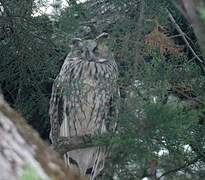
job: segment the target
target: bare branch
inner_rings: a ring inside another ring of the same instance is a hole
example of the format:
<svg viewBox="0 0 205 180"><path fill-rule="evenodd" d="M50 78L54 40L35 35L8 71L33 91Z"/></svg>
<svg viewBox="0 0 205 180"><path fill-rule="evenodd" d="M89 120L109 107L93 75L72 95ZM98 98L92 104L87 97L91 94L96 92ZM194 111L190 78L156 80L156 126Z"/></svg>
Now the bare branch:
<svg viewBox="0 0 205 180"><path fill-rule="evenodd" d="M205 59L205 39L204 37L205 25L204 21L199 14L200 14L200 9L203 7L205 7L205 1L203 0L188 0L190 1L184 0L177 0L176 3L177 6L175 6L180 8L177 8L181 11L184 16L189 22L191 25L193 29L197 39L200 46L201 53L204 59ZM205 72L205 68L204 66L204 70Z"/></svg>
<svg viewBox="0 0 205 180"><path fill-rule="evenodd" d="M192 53L195 58L201 63L204 64L203 60L199 57L193 49L190 44L186 38L185 34L180 27L176 22L174 18L171 13L170 13L167 9L169 18L174 25L176 29L180 34L184 41L187 46Z"/></svg>

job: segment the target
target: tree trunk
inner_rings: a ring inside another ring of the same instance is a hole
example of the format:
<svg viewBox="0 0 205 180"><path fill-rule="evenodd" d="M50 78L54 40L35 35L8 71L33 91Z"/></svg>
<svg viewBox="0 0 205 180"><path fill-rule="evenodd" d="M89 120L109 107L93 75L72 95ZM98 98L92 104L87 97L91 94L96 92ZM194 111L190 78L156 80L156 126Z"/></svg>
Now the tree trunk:
<svg viewBox="0 0 205 180"><path fill-rule="evenodd" d="M53 180L82 180L86 178L81 177L79 173L71 171L70 169L65 167L63 161L61 161L58 155L41 140L39 136L25 121L22 117L11 108L9 106L3 99L2 95L0 95L0 170L1 168L0 180L21 180L25 179L46 180L52 179Z"/></svg>

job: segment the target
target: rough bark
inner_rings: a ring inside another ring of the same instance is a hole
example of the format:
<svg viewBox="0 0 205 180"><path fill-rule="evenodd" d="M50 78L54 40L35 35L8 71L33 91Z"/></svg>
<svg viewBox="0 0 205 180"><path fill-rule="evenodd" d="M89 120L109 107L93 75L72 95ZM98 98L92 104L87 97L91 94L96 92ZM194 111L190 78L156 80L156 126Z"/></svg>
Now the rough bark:
<svg viewBox="0 0 205 180"><path fill-rule="evenodd" d="M11 108L9 106L3 99L3 98L0 94L0 167L1 171L0 180L19 180L27 178L28 179L34 178L40 180L50 180L48 179L57 180L81 180L86 178L81 177L78 172L71 171L69 168L65 167L63 161L61 161L58 155L41 140L39 136L25 121L22 117Z"/></svg>

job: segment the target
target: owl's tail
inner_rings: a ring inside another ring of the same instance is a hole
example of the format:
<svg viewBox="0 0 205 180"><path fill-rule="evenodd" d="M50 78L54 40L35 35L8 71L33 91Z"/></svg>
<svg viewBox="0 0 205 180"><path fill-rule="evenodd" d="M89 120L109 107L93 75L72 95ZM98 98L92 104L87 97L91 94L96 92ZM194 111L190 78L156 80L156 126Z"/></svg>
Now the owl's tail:
<svg viewBox="0 0 205 180"><path fill-rule="evenodd" d="M77 169L81 175L84 175L88 177L88 180L94 180L100 173L103 169L106 155L106 147L100 146L102 147L93 147L81 149L79 149L67 152L64 156L65 163L71 168L72 168L76 171ZM68 137L69 135L68 122L66 118L62 123L60 131L60 136Z"/></svg>
<svg viewBox="0 0 205 180"><path fill-rule="evenodd" d="M103 169L104 168L104 164L106 153L106 148L104 147L96 147L92 148L87 148L83 149L75 150L68 152L64 155L65 163L70 167L75 169L76 171L76 168L79 169L81 175L83 175L87 176L89 180L94 180L100 173Z"/></svg>

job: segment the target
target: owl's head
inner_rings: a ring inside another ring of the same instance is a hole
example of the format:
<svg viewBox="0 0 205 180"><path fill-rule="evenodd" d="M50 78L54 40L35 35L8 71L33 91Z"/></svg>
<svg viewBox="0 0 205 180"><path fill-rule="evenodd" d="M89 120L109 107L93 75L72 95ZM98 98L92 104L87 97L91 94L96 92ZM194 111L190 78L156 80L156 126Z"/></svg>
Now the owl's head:
<svg viewBox="0 0 205 180"><path fill-rule="evenodd" d="M79 58L85 61L102 62L106 60L109 60L111 55L109 51L109 48L106 46L105 39L107 39L108 35L107 33L102 33L102 34L95 38L96 39L83 40L79 38L76 38L72 39L71 44L71 50L69 54L69 57L72 58Z"/></svg>

